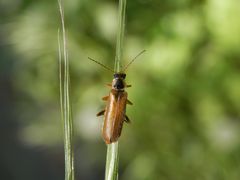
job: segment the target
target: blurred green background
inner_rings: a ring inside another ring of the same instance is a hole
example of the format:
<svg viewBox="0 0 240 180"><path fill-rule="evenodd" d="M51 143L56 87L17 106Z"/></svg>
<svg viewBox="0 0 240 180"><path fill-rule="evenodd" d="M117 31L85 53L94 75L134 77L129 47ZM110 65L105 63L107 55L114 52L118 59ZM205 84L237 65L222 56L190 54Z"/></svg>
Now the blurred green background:
<svg viewBox="0 0 240 180"><path fill-rule="evenodd" d="M123 65L128 62L144 48L148 51L136 60L127 71L127 83L133 85L128 90L129 98L135 105L127 108L127 113L133 123L124 126L120 142L120 179L125 180L238 180L240 176L240 39L240 0L127 0L127 20ZM58 53L57 34L60 23L57 1L11 0L0 0L0 93L1 101L0 114L0 180L41 180L64 179L64 167L63 138L59 107ZM118 0L71 0L65 2L65 12L71 75L71 95L73 107L76 179L91 180L104 178L106 147L101 137L102 118L96 118L95 114L105 106L100 98L110 91L104 84L111 82L112 74L96 64L88 60L88 56L98 60L111 67L114 65Z"/></svg>

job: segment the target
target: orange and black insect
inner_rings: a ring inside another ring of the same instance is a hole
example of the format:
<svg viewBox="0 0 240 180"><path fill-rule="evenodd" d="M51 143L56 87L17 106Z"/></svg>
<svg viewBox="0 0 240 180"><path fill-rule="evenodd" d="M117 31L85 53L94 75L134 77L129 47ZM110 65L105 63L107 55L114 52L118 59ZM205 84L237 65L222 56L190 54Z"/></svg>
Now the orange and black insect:
<svg viewBox="0 0 240 180"><path fill-rule="evenodd" d="M104 140L106 144L109 144L117 141L121 134L122 128L124 122L129 123L130 123L130 120L126 114L126 106L127 104L132 105L132 102L127 99L128 95L124 88L131 87L131 85L127 85L125 82L126 74L125 72L128 67L138 56L142 54L145 50L140 53L131 61L127 65L124 69L119 72L115 72L109 68L95 60L90 58L89 59L97 63L107 69L113 72L114 72L112 84L106 84L111 87L111 90L108 96L103 97L102 100L107 101L105 109L99 112L97 115L98 116L104 115L104 122L102 131L102 135Z"/></svg>

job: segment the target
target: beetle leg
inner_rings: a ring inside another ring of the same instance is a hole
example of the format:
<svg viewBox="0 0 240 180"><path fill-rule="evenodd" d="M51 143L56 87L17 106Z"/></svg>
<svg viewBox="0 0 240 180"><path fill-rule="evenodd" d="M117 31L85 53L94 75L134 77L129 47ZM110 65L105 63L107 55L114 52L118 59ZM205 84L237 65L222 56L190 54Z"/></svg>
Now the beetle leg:
<svg viewBox="0 0 240 180"><path fill-rule="evenodd" d="M112 87L112 84L110 83L105 84L110 87Z"/></svg>
<svg viewBox="0 0 240 180"><path fill-rule="evenodd" d="M125 119L123 120L127 123L130 123L131 122L127 115L125 115Z"/></svg>
<svg viewBox="0 0 240 180"><path fill-rule="evenodd" d="M132 87L132 85L126 85L127 89L129 87Z"/></svg>
<svg viewBox="0 0 240 180"><path fill-rule="evenodd" d="M96 116L99 116L104 115L105 111L106 110L103 110L99 112L99 114L98 112Z"/></svg>
<svg viewBox="0 0 240 180"><path fill-rule="evenodd" d="M107 101L109 96L104 96L103 98L102 96L102 100Z"/></svg>
<svg viewBox="0 0 240 180"><path fill-rule="evenodd" d="M127 104L132 105L134 104L131 102L131 101L127 99Z"/></svg>

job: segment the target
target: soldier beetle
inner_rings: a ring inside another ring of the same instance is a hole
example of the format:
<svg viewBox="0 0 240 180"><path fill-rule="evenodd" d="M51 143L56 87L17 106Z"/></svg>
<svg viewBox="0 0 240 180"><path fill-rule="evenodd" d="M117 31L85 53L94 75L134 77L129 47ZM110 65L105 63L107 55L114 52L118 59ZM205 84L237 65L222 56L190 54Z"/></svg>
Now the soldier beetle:
<svg viewBox="0 0 240 180"><path fill-rule="evenodd" d="M112 83L107 85L111 87L111 90L108 96L103 97L102 100L107 101L106 106L104 110L100 111L97 115L98 116L104 115L104 122L102 130L102 135L104 140L106 144L110 144L117 141L121 134L122 128L124 122L129 123L130 123L130 120L126 114L126 106L127 104L132 105L133 103L129 100L127 98L128 94L124 89L132 86L125 83L126 74L125 72L128 67L132 64L135 59L143 53L146 51L144 50L143 50L134 58L119 72L114 72L113 70L99 62L93 59L88 57L89 59L105 68L106 69L114 73Z"/></svg>

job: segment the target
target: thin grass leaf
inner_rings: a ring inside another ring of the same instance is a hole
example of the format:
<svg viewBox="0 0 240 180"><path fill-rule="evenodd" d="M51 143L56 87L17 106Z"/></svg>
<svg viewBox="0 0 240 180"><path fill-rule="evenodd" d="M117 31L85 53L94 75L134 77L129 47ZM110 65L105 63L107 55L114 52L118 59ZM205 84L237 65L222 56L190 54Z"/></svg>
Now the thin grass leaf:
<svg viewBox="0 0 240 180"><path fill-rule="evenodd" d="M59 9L60 13L61 21L62 39L60 35L60 30L58 33L58 37L59 59L59 67L60 89L60 102L61 114L63 123L64 135L64 141L65 163L65 180L74 180L74 164L73 143L73 123L71 110L70 95L69 88L70 90L70 84L69 67L69 63L67 49L67 44L65 28L64 19L64 11L62 5L62 1L58 0ZM62 59L62 55L63 53L63 57ZM60 45L63 44L63 46Z"/></svg>

